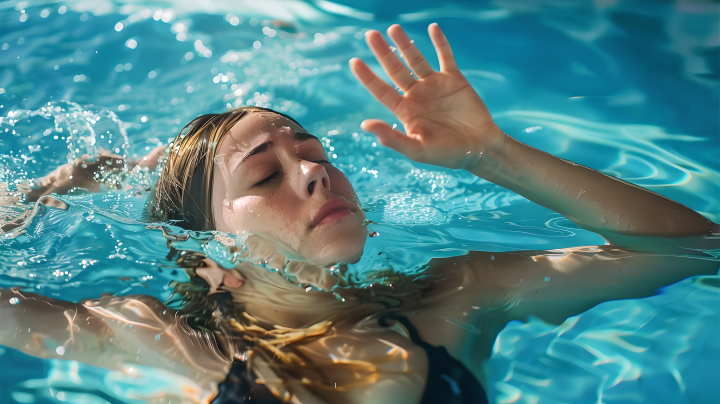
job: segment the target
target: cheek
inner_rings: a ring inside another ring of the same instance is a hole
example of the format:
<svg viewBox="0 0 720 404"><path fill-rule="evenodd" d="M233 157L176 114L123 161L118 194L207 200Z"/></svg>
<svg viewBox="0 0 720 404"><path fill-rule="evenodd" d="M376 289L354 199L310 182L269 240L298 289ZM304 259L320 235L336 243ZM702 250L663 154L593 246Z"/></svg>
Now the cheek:
<svg viewBox="0 0 720 404"><path fill-rule="evenodd" d="M252 231L247 227L252 227L251 223L256 221L252 219L259 214L259 209L262 205L262 197L256 196L245 196L231 201L227 199L223 202L223 219L232 233L239 234L246 231Z"/></svg>
<svg viewBox="0 0 720 404"><path fill-rule="evenodd" d="M244 232L251 233L261 233L281 241L286 244L296 248L300 238L301 226L297 201L294 201L280 190L274 192L267 196L247 196L224 202L223 213L225 221L232 233L239 234Z"/></svg>
<svg viewBox="0 0 720 404"><path fill-rule="evenodd" d="M356 194L352 185L345 175L335 168L329 175L332 184L331 188L333 192L337 195L342 197L347 200L353 202L356 206L361 207L360 201Z"/></svg>

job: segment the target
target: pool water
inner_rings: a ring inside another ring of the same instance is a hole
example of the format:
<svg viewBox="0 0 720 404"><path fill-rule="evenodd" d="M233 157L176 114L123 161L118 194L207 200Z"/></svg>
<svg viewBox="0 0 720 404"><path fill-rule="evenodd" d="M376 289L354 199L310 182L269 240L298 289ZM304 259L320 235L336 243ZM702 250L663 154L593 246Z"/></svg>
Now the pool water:
<svg viewBox="0 0 720 404"><path fill-rule="evenodd" d="M460 67L506 133L537 148L624 179L681 202L717 222L720 218L720 42L719 4L709 1L621 1L565 2L549 1L447 2L281 1L243 2L0 1L0 181L8 193L17 193L17 185L85 154L96 155L102 148L134 159L167 142L194 116L242 105L259 105L290 114L323 140L333 163L349 176L379 237L370 238L363 260L352 268L360 277L386 267L406 273L419 271L430 258L460 255L469 250L506 251L604 244L604 240L553 212L469 173L415 163L380 145L358 126L366 118L394 119L353 79L346 62L356 55L381 72L364 43L363 32L400 22L435 67L434 53L426 33L428 23L438 22L451 42ZM508 325L498 337L492 358L486 364L490 400L499 403L712 403L720 398L717 377L720 358L720 277L710 276L683 280L648 298L606 302L555 327L536 320ZM76 301L106 293L152 295L164 301L170 294L169 282L188 279L165 259L167 248L162 233L138 221L154 173L138 173L121 177L128 190L61 196L68 210L22 203L0 207L3 220L28 214L25 225L0 234L0 288L19 287L61 300ZM142 368L138 378L69 361L37 359L0 346L0 403L101 403L180 402L199 395L190 382Z"/></svg>

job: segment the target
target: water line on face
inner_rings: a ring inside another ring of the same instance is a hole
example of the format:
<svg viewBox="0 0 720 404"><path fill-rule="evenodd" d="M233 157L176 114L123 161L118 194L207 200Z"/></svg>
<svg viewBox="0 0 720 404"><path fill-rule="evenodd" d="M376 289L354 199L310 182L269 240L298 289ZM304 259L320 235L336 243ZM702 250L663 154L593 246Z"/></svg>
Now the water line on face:
<svg viewBox="0 0 720 404"><path fill-rule="evenodd" d="M225 226L231 229L240 227L239 219L238 215L243 212L254 213L254 207L263 201L262 197L254 195L248 195L235 198L237 195L232 191L234 183L233 178L236 173L231 172L241 159L246 157L246 152L251 146L252 142L242 142L232 136L232 133L228 133L224 141L232 141L236 143L227 146L231 151L216 155L214 163L225 187L225 193L222 205L222 215ZM263 138L269 137L272 139L278 136L292 136L291 128L288 126L282 126L271 133L259 131L256 137ZM265 236L270 237L275 242L276 246L285 252L288 256L300 256L296 247L291 246L275 237ZM235 235L248 235L244 230L235 230ZM255 214L260 217L259 213Z"/></svg>

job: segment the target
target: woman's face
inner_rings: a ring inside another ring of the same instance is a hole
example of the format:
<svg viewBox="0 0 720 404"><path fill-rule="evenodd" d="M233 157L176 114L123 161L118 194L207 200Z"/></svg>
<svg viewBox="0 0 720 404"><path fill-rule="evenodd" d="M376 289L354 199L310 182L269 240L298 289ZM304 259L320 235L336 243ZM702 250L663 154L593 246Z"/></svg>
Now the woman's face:
<svg viewBox="0 0 720 404"><path fill-rule="evenodd" d="M339 262L355 262L360 258L368 233L363 223L365 218L358 199L348 179L328 162L325 150L318 139L287 118L270 112L254 112L245 116L224 136L216 150L214 170L212 204L217 230L225 232L259 234L279 242L279 249L292 257L294 255L320 265L327 265Z"/></svg>

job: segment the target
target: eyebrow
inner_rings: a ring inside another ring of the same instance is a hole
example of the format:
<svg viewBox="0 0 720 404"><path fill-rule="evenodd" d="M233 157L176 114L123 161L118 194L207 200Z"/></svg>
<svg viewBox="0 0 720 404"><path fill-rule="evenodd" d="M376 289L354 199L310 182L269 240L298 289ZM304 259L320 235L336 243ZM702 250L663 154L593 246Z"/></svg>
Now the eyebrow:
<svg viewBox="0 0 720 404"><path fill-rule="evenodd" d="M245 161L245 160L254 155L262 153L270 150L275 144L271 141L267 141L250 150L246 156L241 159L241 161L230 171L234 173ZM315 136L311 134L304 132L297 132L293 135L293 139L296 144L300 144L305 142L308 140L314 139L320 142L320 140Z"/></svg>

